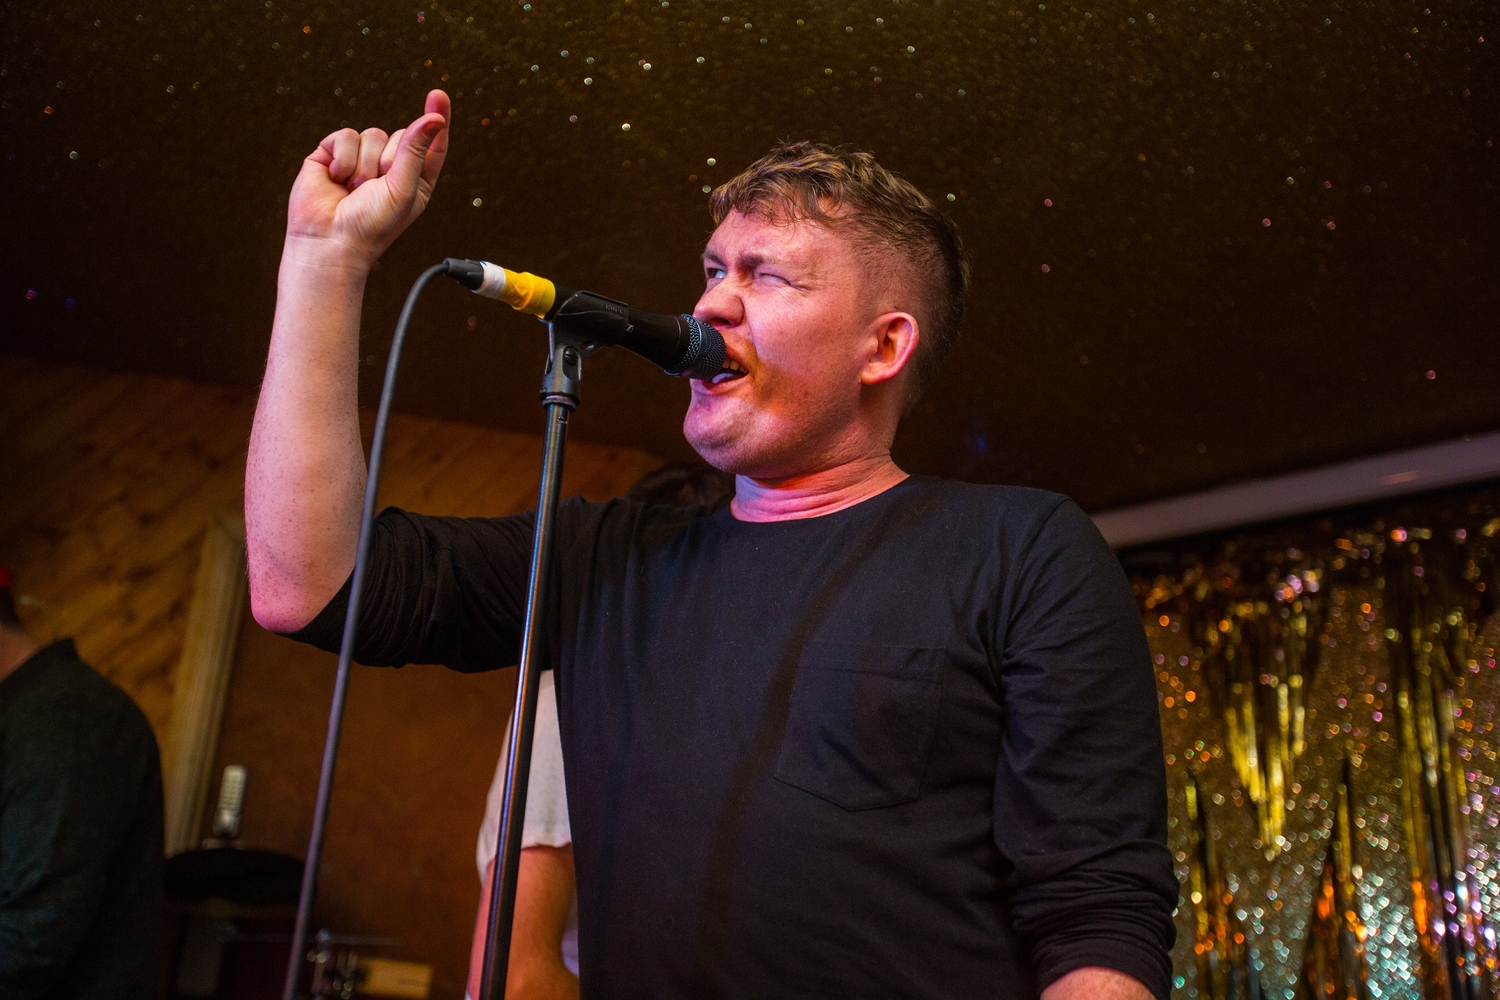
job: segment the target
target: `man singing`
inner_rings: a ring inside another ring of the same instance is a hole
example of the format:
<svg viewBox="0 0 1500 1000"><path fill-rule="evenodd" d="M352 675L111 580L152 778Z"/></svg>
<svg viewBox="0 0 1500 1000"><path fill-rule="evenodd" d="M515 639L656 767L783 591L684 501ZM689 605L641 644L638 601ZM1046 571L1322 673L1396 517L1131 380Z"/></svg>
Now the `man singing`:
<svg viewBox="0 0 1500 1000"><path fill-rule="evenodd" d="M1168 996L1176 887L1166 844L1165 778L1151 666L1137 611L1118 563L1085 514L1059 494L907 476L888 455L897 424L957 338L969 273L956 229L923 194L864 155L801 142L776 149L713 194L714 232L703 254L705 290L693 314L719 329L743 378L694 382L683 433L704 459L737 477L733 501L704 509L564 501L558 519L556 586L548 618L577 877L581 988L585 997L975 997L1118 1000ZM336 131L306 159L291 192L274 330L250 447L245 501L254 615L265 627L335 650L343 622L366 475L356 408L360 303L369 268L429 201L448 148L449 99L434 90L423 116L398 133ZM516 662L534 517L453 520L388 509L378 519L356 657L365 664L439 663L468 672Z"/></svg>

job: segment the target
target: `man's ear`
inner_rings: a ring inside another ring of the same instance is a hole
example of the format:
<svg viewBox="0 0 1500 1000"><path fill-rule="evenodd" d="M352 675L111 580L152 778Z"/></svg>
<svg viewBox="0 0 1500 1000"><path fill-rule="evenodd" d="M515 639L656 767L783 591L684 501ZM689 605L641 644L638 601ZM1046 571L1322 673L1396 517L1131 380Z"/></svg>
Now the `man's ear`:
<svg viewBox="0 0 1500 1000"><path fill-rule="evenodd" d="M915 317L908 312L892 311L877 317L871 324L871 351L860 374L862 384L873 385L893 379L903 371L914 356L920 337L919 325Z"/></svg>

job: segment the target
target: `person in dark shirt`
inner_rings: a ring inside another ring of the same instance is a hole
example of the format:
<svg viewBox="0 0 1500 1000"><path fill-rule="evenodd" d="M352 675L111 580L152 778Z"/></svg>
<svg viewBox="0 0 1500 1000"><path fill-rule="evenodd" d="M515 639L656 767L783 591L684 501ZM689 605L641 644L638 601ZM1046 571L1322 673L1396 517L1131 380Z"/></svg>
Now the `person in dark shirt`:
<svg viewBox="0 0 1500 1000"><path fill-rule="evenodd" d="M157 989L164 867L163 798L158 748L147 719L127 695L80 660L70 639L42 647L26 633L17 617L6 572L0 568L0 996L10 1000L155 1000Z"/></svg>
<svg viewBox="0 0 1500 1000"><path fill-rule="evenodd" d="M700 456L737 477L733 500L706 508L566 501L559 512L556 569L544 636L555 682L577 877L581 990L585 997L973 997L1135 1000L1168 996L1176 885L1167 848L1165 775L1151 666L1141 625L1120 565L1082 510L1058 494L908 476L889 457L893 433L958 334L969 271L955 227L923 194L861 153L800 142L779 147L716 192L697 318L718 328L743 377L694 382L683 431ZM368 268L427 202L447 151L448 98L434 90L425 115L399 134L335 132L306 160L291 195L273 338L250 448L246 500L253 612L263 625L330 649L338 645L365 481L356 403L360 298ZM534 516L452 520L388 509L377 522L356 657L365 664L441 663L458 670L495 670L516 660Z"/></svg>

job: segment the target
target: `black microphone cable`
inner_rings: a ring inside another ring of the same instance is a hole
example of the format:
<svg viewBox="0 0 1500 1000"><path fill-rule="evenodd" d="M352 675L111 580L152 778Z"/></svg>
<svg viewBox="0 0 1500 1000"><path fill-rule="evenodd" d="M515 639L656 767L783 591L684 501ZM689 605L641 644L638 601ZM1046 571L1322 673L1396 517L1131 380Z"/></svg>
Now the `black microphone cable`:
<svg viewBox="0 0 1500 1000"><path fill-rule="evenodd" d="M369 555L385 439L397 373L409 323L420 296L434 277L448 272L447 262L426 269L412 286L399 316L390 348L372 439L368 474L353 571L313 819L300 890L283 1000L296 1000L311 907L315 891L330 800L352 658L356 636L365 572Z"/></svg>

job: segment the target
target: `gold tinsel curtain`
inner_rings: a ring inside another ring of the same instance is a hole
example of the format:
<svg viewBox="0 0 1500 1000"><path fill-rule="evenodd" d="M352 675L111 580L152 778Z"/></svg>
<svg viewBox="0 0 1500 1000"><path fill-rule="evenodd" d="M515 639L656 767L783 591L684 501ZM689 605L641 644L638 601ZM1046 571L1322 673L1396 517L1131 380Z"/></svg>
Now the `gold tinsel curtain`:
<svg viewBox="0 0 1500 1000"><path fill-rule="evenodd" d="M1170 793L1170 840L1183 890L1177 915L1176 996L1217 998L1492 998L1500 995L1496 934L1500 932L1500 675L1496 666L1500 490L1490 489L1356 513L1171 551L1136 551L1124 555L1145 620L1157 675Z"/></svg>

